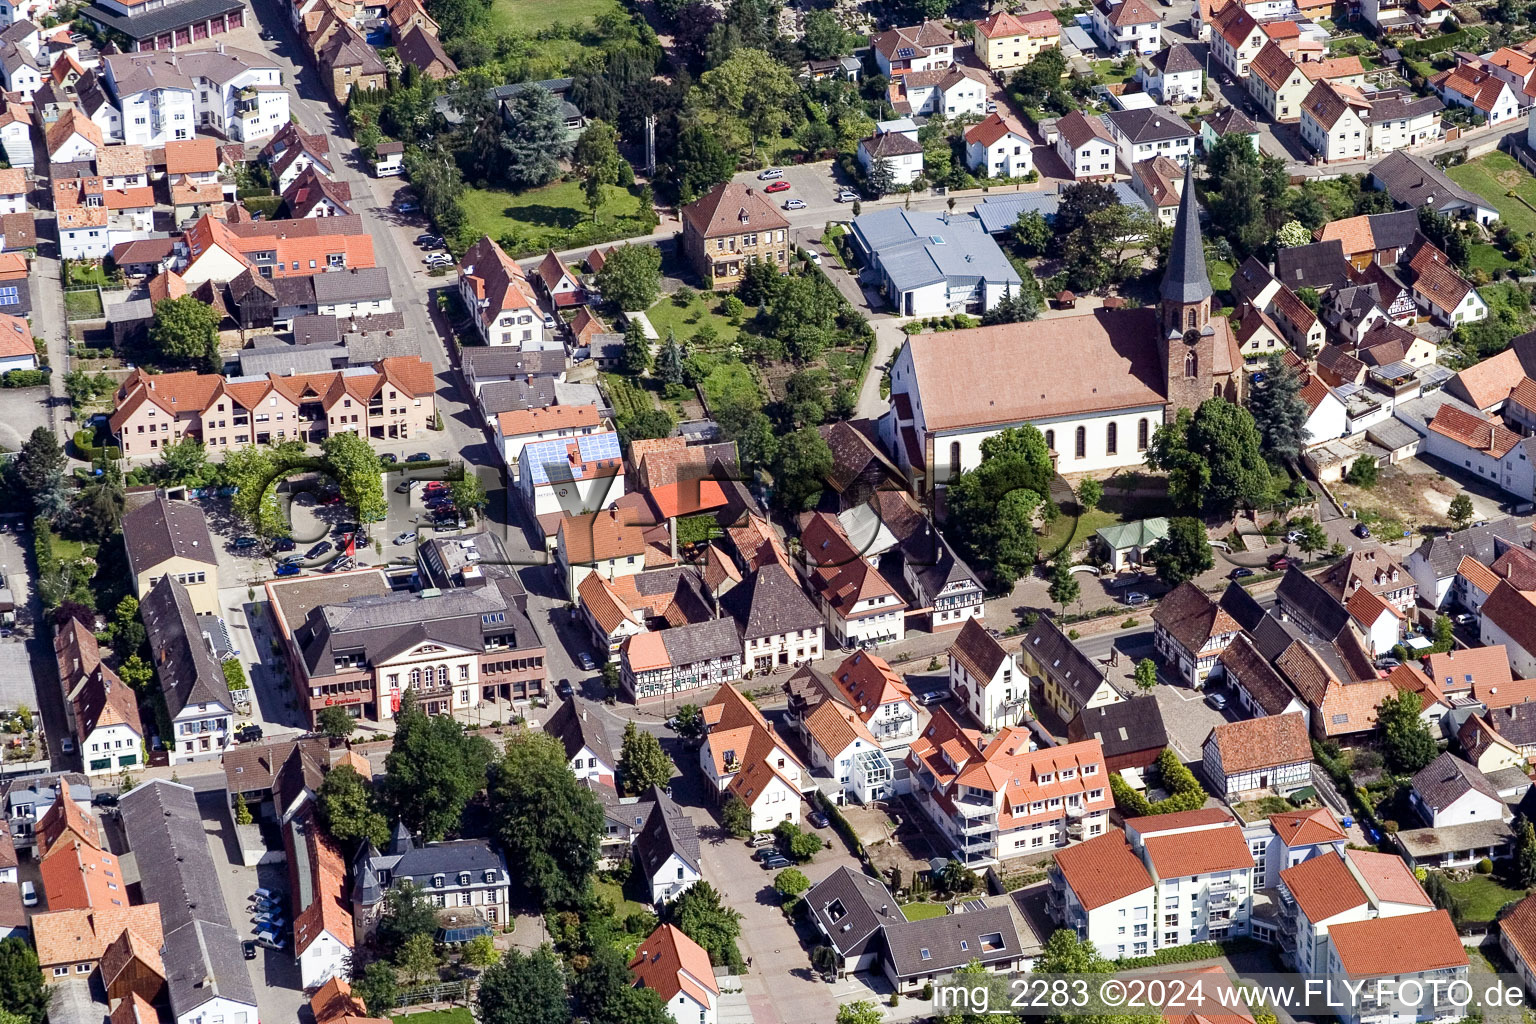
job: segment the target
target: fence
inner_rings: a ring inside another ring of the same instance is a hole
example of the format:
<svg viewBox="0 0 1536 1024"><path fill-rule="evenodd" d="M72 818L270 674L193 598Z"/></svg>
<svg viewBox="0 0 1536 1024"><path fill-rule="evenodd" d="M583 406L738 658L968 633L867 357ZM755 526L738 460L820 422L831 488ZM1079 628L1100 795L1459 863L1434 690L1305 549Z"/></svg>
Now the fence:
<svg viewBox="0 0 1536 1024"><path fill-rule="evenodd" d="M104 305L99 285L90 284L63 288L63 303L67 320L71 321L103 319L104 315Z"/></svg>
<svg viewBox="0 0 1536 1024"><path fill-rule="evenodd" d="M398 1005L402 1007L421 1006L430 1004L457 1003L467 1002L469 985L467 981L437 983L413 989L404 989L399 992Z"/></svg>

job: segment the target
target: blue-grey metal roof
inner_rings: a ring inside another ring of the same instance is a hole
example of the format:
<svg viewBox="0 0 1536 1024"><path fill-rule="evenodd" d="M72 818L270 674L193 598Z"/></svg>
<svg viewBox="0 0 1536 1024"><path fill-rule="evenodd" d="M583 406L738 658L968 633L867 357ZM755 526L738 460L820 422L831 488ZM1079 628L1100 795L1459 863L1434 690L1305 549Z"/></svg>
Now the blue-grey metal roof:
<svg viewBox="0 0 1536 1024"><path fill-rule="evenodd" d="M1092 53L1099 48L1098 44L1088 32L1080 26L1073 25L1064 27L1061 32L1062 36L1082 53Z"/></svg>
<svg viewBox="0 0 1536 1024"><path fill-rule="evenodd" d="M1022 280L997 244L973 215L956 216L943 212L924 212L885 208L856 218L852 228L865 250L875 254L886 276L898 291L907 291L947 281L960 283L984 280L1001 285L1022 285Z"/></svg>
<svg viewBox="0 0 1536 1024"><path fill-rule="evenodd" d="M1059 206L1060 195L1059 188L1057 192L1044 191L988 196L972 211L988 234L999 234L1012 228L1020 214L1029 211L1040 212L1048 221L1053 220ZM1116 181L1110 184L1121 204L1141 210L1147 206L1126 181Z"/></svg>

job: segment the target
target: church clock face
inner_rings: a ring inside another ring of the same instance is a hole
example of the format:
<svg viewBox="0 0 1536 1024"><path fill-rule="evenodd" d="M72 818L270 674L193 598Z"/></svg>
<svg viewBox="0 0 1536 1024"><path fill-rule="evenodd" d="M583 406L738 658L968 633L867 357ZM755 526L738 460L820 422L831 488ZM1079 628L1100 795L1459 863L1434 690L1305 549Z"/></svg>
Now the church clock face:
<svg viewBox="0 0 1536 1024"><path fill-rule="evenodd" d="M1199 341L1201 334L1199 330L1193 328L1185 331L1183 338L1184 342L1188 345L1194 345Z"/></svg>

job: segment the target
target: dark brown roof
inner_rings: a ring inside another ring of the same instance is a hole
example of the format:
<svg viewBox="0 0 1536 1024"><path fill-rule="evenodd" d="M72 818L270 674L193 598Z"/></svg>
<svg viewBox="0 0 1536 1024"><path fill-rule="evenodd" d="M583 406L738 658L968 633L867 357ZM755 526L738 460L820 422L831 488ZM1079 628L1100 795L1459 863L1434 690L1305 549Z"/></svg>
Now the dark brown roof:
<svg viewBox="0 0 1536 1024"><path fill-rule="evenodd" d="M821 615L788 570L775 561L766 564L750 574L720 599L721 613L735 618L739 633L746 639L762 638L806 629L817 630L824 624Z"/></svg>
<svg viewBox="0 0 1536 1024"><path fill-rule="evenodd" d="M1207 595L1192 583L1184 582L1160 600L1153 614L1153 620L1189 651L1197 652L1216 634L1240 632L1239 624Z"/></svg>
<svg viewBox="0 0 1536 1024"><path fill-rule="evenodd" d="M1091 739L1098 740L1107 759L1167 747L1168 739L1160 708L1155 697L1148 695L1081 711L1068 723L1068 738L1073 742Z"/></svg>
<svg viewBox="0 0 1536 1024"><path fill-rule="evenodd" d="M200 507L186 502L172 502L158 492L150 501L127 512L122 519L122 532L130 567L137 577L174 557L181 557L216 566L217 557L204 514Z"/></svg>
<svg viewBox="0 0 1536 1024"><path fill-rule="evenodd" d="M685 207L682 212L685 222L703 237L707 238L749 230L755 231L767 228L788 228L788 222L780 211L759 189L733 182L719 185L697 201Z"/></svg>
<svg viewBox="0 0 1536 1024"><path fill-rule="evenodd" d="M1258 651L1246 635L1239 634L1222 653L1219 659L1229 674L1268 715L1281 715L1297 696L1288 683Z"/></svg>
<svg viewBox="0 0 1536 1024"><path fill-rule="evenodd" d="M1413 777L1412 786L1414 792L1433 815L1449 807L1456 801L1467 794L1476 791L1502 807L1502 801L1497 791L1484 774L1474 766L1448 751L1443 753ZM1432 819L1425 824L1434 825Z"/></svg>
<svg viewBox="0 0 1536 1024"><path fill-rule="evenodd" d="M978 618L968 618L949 650L949 655L962 665L974 677L984 682L991 680L1008 657L1007 651L988 632Z"/></svg>

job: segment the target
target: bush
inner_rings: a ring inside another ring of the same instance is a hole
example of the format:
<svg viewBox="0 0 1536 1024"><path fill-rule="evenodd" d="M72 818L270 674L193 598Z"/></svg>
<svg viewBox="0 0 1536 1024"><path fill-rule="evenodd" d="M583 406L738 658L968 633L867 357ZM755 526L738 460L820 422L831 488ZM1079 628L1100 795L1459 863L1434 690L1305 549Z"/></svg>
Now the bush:
<svg viewBox="0 0 1536 1024"><path fill-rule="evenodd" d="M12 370L4 373L0 380L0 386L7 388L26 388L42 386L48 384L49 374L44 370Z"/></svg>
<svg viewBox="0 0 1536 1024"><path fill-rule="evenodd" d="M1241 938L1225 941L1197 943L1164 949L1151 956L1117 960L1116 964L1117 970L1128 970L1160 965L1185 963L1250 952L1266 947L1252 939Z"/></svg>
<svg viewBox="0 0 1536 1024"><path fill-rule="evenodd" d="M1111 788L1117 806L1126 817L1135 817L1165 814L1197 809L1204 805L1207 795L1199 781L1170 748L1166 748L1159 756L1157 766L1163 788L1170 791L1170 796L1154 804L1122 780L1118 773L1110 773Z"/></svg>
<svg viewBox="0 0 1536 1024"><path fill-rule="evenodd" d="M1488 875L1492 873L1493 869L1493 863L1490 859L1485 857L1479 860L1476 865L1475 869L1478 874Z"/></svg>

